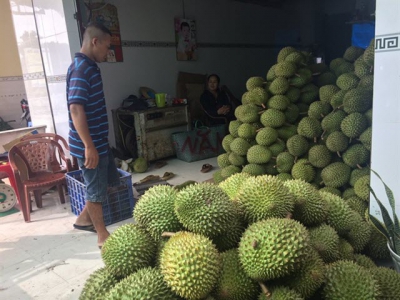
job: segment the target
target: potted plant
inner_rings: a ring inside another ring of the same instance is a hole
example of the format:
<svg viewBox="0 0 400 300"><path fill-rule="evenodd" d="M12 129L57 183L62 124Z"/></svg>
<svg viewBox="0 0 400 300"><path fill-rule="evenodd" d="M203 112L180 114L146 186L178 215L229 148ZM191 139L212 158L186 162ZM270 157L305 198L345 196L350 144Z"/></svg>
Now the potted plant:
<svg viewBox="0 0 400 300"><path fill-rule="evenodd" d="M382 215L383 223L374 216L369 213L369 217L370 221L386 238L388 242L387 243L393 262L398 273L400 273L400 227L399 220L396 214L395 207L395 201L394 196L392 191L385 183L382 179L375 171L371 170L381 181L385 187L385 191L391 207L392 211L392 216L377 197L370 185L369 188L371 192L378 204Z"/></svg>

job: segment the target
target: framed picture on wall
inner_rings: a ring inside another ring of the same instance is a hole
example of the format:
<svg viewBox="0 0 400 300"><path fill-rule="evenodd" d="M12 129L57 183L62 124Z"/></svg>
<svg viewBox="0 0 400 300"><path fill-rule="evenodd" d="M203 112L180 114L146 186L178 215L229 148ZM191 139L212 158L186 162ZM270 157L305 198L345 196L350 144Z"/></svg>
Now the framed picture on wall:
<svg viewBox="0 0 400 300"><path fill-rule="evenodd" d="M177 61L193 61L197 60L197 55L196 32L196 28L195 21L187 19L176 18L174 19L175 31L176 51Z"/></svg>
<svg viewBox="0 0 400 300"><path fill-rule="evenodd" d="M120 31L117 8L113 5L108 3L102 3L94 2L86 0L75 0L76 2L77 16L78 26L80 34L81 42L86 25L91 22L97 22L102 24L110 30L112 34L111 41L111 47L107 56L107 62L122 62L123 60L122 47Z"/></svg>

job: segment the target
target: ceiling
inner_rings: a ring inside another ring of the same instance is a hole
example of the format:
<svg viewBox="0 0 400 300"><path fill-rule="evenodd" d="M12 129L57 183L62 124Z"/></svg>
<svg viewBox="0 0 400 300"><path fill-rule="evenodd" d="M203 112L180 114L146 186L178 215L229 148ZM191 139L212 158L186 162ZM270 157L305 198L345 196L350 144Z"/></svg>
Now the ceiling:
<svg viewBox="0 0 400 300"><path fill-rule="evenodd" d="M283 4L289 0L235 0L233 1L241 2L258 5L266 7L274 7L278 8L282 7Z"/></svg>

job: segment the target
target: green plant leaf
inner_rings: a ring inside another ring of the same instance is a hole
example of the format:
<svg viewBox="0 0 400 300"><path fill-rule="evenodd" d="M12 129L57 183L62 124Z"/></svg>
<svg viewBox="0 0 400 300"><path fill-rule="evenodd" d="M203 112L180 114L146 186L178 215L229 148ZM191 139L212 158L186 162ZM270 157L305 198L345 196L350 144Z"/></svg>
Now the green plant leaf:
<svg viewBox="0 0 400 300"><path fill-rule="evenodd" d="M395 231L394 224L390 216L390 215L385 207L377 197L370 185L369 188L371 192L378 204L380 208L383 220L386 228L387 228L390 238L391 242L393 239L394 233Z"/></svg>
<svg viewBox="0 0 400 300"><path fill-rule="evenodd" d="M396 213L396 208L394 196L392 191L386 184L382 179L378 173L371 169L371 170L381 181L385 188L386 194L387 196L393 212L393 220L395 224L395 226L396 232L400 232L399 220L398 219Z"/></svg>
<svg viewBox="0 0 400 300"><path fill-rule="evenodd" d="M370 215L369 220L372 225L373 226L382 234L384 235L389 242L391 241L388 230L386 228L383 223L376 218L374 216Z"/></svg>

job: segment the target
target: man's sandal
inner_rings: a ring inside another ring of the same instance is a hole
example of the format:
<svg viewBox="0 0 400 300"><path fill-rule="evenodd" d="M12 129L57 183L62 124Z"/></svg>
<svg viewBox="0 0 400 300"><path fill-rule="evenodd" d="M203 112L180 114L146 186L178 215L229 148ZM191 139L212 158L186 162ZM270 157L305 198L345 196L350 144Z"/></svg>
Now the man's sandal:
<svg viewBox="0 0 400 300"><path fill-rule="evenodd" d="M201 171L202 173L206 173L210 171L211 169L212 171L213 166L210 164L204 164L202 167Z"/></svg>

